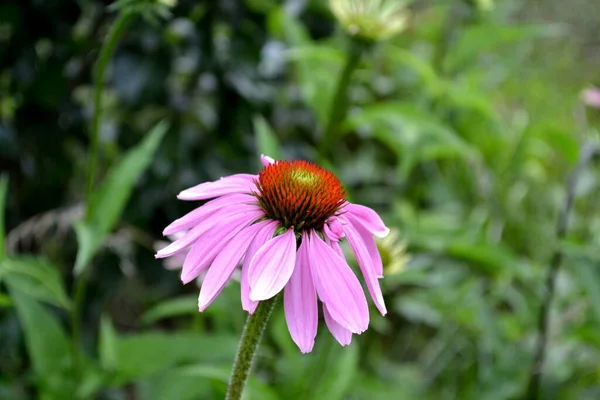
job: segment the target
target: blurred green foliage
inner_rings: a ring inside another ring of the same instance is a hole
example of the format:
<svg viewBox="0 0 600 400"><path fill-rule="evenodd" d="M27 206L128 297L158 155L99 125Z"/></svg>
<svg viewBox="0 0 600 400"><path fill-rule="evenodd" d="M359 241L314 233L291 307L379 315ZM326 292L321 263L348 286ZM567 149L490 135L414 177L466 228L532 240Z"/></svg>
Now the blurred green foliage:
<svg viewBox="0 0 600 400"><path fill-rule="evenodd" d="M172 8L169 1L131 0L114 3L92 0L27 0L0 3L0 213L0 335L0 399L96 398L101 399L222 399L245 316L239 304L239 285L233 281L204 313L197 313L195 284L181 286L178 275L153 258L154 244L164 226L193 207L174 198L181 189L232 173L258 171L261 152L276 157L316 160L350 42L322 0L179 0ZM281 308L273 316L247 391L248 399L521 399L530 374L548 266L558 248L565 254L551 308L548 351L543 373L541 398L592 399L600 397L600 224L598 164L582 170L566 239L556 239L555 224L566 197L565 183L584 142L598 139L599 110L587 110L579 102L579 90L598 79L600 5L595 1L414 1L407 31L363 53L348 90L349 114L341 121L332 156L324 162L341 178L352 200L375 208L401 237L411 257L382 245L382 251L409 263L382 281L389 313L384 319L373 311L370 329L341 349L322 325L313 353L302 356L290 338ZM93 114L93 65L117 11L135 15L109 62L101 103L99 178L90 202L84 206L90 126ZM68 322L76 259L80 269L89 264L88 289L83 296L81 344L77 365L73 364Z"/></svg>

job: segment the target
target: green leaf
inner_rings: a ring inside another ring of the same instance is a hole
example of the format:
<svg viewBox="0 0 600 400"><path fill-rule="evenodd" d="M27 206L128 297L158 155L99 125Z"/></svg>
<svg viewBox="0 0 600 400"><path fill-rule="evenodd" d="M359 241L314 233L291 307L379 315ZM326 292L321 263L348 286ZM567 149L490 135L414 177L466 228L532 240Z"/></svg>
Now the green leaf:
<svg viewBox="0 0 600 400"><path fill-rule="evenodd" d="M110 371L116 369L118 365L119 354L117 350L118 345L117 343L118 339L117 334L108 316L104 315L101 317L100 330L99 347L98 352L100 359L100 363L103 368Z"/></svg>
<svg viewBox="0 0 600 400"><path fill-rule="evenodd" d="M272 157L277 160L281 160L282 156L279 143L276 135L264 117L256 115L253 120L254 129L256 137L258 153Z"/></svg>
<svg viewBox="0 0 600 400"><path fill-rule="evenodd" d="M202 365L186 367L179 370L182 375L212 379L227 383L231 375L231 366L218 367ZM269 386L263 383L252 376L249 376L247 384L245 394L248 400L276 400L280 398Z"/></svg>
<svg viewBox="0 0 600 400"><path fill-rule="evenodd" d="M184 315L195 314L198 312L197 305L197 296L193 295L188 296L184 296L168 300L161 302L148 310L140 317L140 322L145 325L150 325L162 319Z"/></svg>
<svg viewBox="0 0 600 400"><path fill-rule="evenodd" d="M330 399L343 399L349 387L352 383L357 372L359 355L359 348L356 344L341 348L336 347L334 351L338 355L325 360L328 366L322 369L324 373L319 380L319 384L315 391L315 398Z"/></svg>
<svg viewBox="0 0 600 400"><path fill-rule="evenodd" d="M555 37L564 33L564 29L558 25L552 25L548 24L542 25L518 26L498 25L483 24L479 25L474 25L464 30L456 45L448 54L447 65L451 70L455 70L460 67L477 64L472 63L473 59L482 55L501 46L534 39L548 37Z"/></svg>
<svg viewBox="0 0 600 400"><path fill-rule="evenodd" d="M573 269L581 287L584 289L588 296L588 300L591 306L591 308L598 322L600 322L600 272L598 269L598 263L593 261L586 257L573 257Z"/></svg>
<svg viewBox="0 0 600 400"><path fill-rule="evenodd" d="M0 261L0 276L5 280L7 285L11 288L17 289L21 292L35 299L47 302L51 304L65 308L70 308L71 302L66 293L61 277L57 269L41 258L27 257L23 256L18 258L8 258Z"/></svg>
<svg viewBox="0 0 600 400"><path fill-rule="evenodd" d="M4 218L6 205L6 201L8 189L8 177L5 173L0 176L0 260L4 257L6 253L5 240L5 220Z"/></svg>
<svg viewBox="0 0 600 400"><path fill-rule="evenodd" d="M403 177L418 163L444 158L461 158L469 160L478 158L479 154L476 149L459 136L448 126L442 121L436 118L434 114L420 109L411 103L388 101L364 107L361 112L351 116L345 121L343 127L347 132L361 128L368 128L374 137L386 145L397 154L400 161L400 171Z"/></svg>
<svg viewBox="0 0 600 400"><path fill-rule="evenodd" d="M229 362L233 359L237 349L239 337L235 336L201 334L182 334L146 333L121 337L116 340L116 354L118 354L118 364L116 368L113 384L118 386L145 376L151 375L182 363L197 362Z"/></svg>
<svg viewBox="0 0 600 400"><path fill-rule="evenodd" d="M107 236L116 225L122 213L138 179L151 163L153 156L168 128L168 124L164 121L157 124L143 140L143 141L125 155L120 162L109 171L107 177L98 190L94 192L89 201L88 213L85 220L75 223L75 229L79 244L79 248L75 265L75 273L79 275L91 260Z"/></svg>
<svg viewBox="0 0 600 400"><path fill-rule="evenodd" d="M11 293L24 334L27 349L34 371L40 380L37 385L42 399L66 399L71 397L73 384L70 380L71 357L70 356L68 340L63 329L54 316L39 303L17 289L11 288Z"/></svg>

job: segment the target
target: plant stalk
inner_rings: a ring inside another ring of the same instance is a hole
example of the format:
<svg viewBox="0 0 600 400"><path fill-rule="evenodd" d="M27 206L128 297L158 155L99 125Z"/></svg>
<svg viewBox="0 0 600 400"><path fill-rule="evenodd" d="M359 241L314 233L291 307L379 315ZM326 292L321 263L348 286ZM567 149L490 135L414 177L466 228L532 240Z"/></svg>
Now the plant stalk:
<svg viewBox="0 0 600 400"><path fill-rule="evenodd" d="M106 70L118 43L125 30L133 18L134 14L129 12L119 14L107 33L106 39L101 47L98 59L94 67L94 75L93 113L90 138L89 156L86 186L86 207L85 218L89 218L90 212L90 201L95 185L95 173L99 150L99 137L102 108L102 98L104 87L104 81ZM81 356L80 352L81 338L81 312L87 288L87 267L75 279L72 296L73 300L70 316L71 334L71 352L74 383L74 399L81 377Z"/></svg>
<svg viewBox="0 0 600 400"><path fill-rule="evenodd" d="M541 398L540 390L543 367L546 356L550 324L550 311L555 292L556 278L561 267L564 256L562 248L558 246L551 259L545 283L545 291L538 317L538 336L535 348L534 357L529 376L525 397L526 400L536 400ZM567 184L567 192L564 206L557 222L556 231L556 236L559 242L563 240L566 235L578 181L588 164L599 151L598 147L593 143L587 143L581 149L577 167L571 175Z"/></svg>
<svg viewBox="0 0 600 400"><path fill-rule="evenodd" d="M319 155L321 162L326 161L331 154L338 138L340 124L343 120L347 112L348 106L348 90L353 74L359 63L366 44L353 39L349 48L345 66L338 81L336 91L332 100L327 125L322 137L319 149Z"/></svg>
<svg viewBox="0 0 600 400"><path fill-rule="evenodd" d="M254 360L261 339L275 305L279 296L259 302L258 306L253 314L249 316L246 322L236 357L226 396L226 400L240 400Z"/></svg>

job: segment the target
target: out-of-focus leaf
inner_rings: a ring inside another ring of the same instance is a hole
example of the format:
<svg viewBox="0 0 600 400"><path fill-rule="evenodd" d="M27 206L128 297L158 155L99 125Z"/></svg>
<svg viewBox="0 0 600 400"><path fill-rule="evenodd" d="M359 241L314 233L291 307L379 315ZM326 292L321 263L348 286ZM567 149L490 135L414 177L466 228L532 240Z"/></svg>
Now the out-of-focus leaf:
<svg viewBox="0 0 600 400"><path fill-rule="evenodd" d="M188 296L184 296L163 301L148 310L141 316L140 321L142 324L149 325L154 323L162 319L178 316L195 314L198 312L197 305L197 296L193 295Z"/></svg>
<svg viewBox="0 0 600 400"><path fill-rule="evenodd" d="M598 263L593 262L588 258L578 257L580 258L574 258L573 263L573 269L575 274L578 279L579 283L583 288L589 297L589 302L596 318L599 324L600 322L600 272L598 269Z"/></svg>
<svg viewBox="0 0 600 400"><path fill-rule="evenodd" d="M317 118L323 126L326 122L337 79L332 79L342 67L344 58L343 54L336 47L323 45L314 45L305 27L283 9L278 9L270 13L269 18L270 31L281 37L294 49L287 53L294 61L297 78L306 104L311 107Z"/></svg>
<svg viewBox="0 0 600 400"><path fill-rule="evenodd" d="M12 288L10 292L23 330L28 353L34 370L39 379L38 387L41 399L66 399L71 397L73 383L68 379L71 375L69 371L71 362L68 340L62 328L54 316L39 303L17 289Z"/></svg>
<svg viewBox="0 0 600 400"><path fill-rule="evenodd" d="M451 70L455 70L457 67L466 65L479 55L503 45L530 40L538 38L553 37L563 34L564 30L561 26L555 25L517 26L482 24L471 26L464 31L456 44L448 54L447 65Z"/></svg>
<svg viewBox="0 0 600 400"><path fill-rule="evenodd" d="M108 316L104 315L101 317L99 345L98 353L100 358L100 362L103 368L110 371L117 368L119 360L119 354L117 350L117 344L118 338L113 326Z"/></svg>
<svg viewBox="0 0 600 400"><path fill-rule="evenodd" d="M357 345L352 345L342 348L334 348L334 355L328 363L327 368L323 368L324 375L319 379L319 383L315 391L315 398L330 399L341 399L345 398L345 394L355 378L357 370L359 356L358 352L359 348Z"/></svg>
<svg viewBox="0 0 600 400"><path fill-rule="evenodd" d="M254 131L256 138L258 152L271 157L277 160L281 160L282 156L277 136L263 116L258 115L253 118Z"/></svg>
<svg viewBox="0 0 600 400"><path fill-rule="evenodd" d="M120 162L111 169L107 177L98 190L95 191L89 201L89 213L83 221L79 221L75 226L77 236L79 243L79 248L75 265L75 273L79 274L91 260L102 243L104 239L116 225L140 175L146 170L152 160L153 156L168 128L168 124L160 121L151 131L139 145L127 152Z"/></svg>
<svg viewBox="0 0 600 400"><path fill-rule="evenodd" d="M3 277L9 287L16 289L30 297L50 303L61 307L70 308L70 300L66 293L61 277L57 269L42 259L31 257L20 257L18 258L7 258L0 261L0 277Z"/></svg>
<svg viewBox="0 0 600 400"><path fill-rule="evenodd" d="M5 248L5 222L4 218L6 205L6 201L8 188L8 176L3 173L0 177L0 260L4 257L6 249Z"/></svg>
<svg viewBox="0 0 600 400"><path fill-rule="evenodd" d="M231 375L231 366L218 367L202 365L196 366L184 367L179 370L181 374L200 378L213 379L227 383ZM245 394L249 400L276 400L280 398L271 388L252 376L250 376L245 389Z"/></svg>
<svg viewBox="0 0 600 400"><path fill-rule="evenodd" d="M345 131L364 129L370 130L373 136L399 155L401 176L406 176L413 166L419 163L441 158L462 158L470 160L478 158L478 151L459 136L449 127L433 115L422 110L412 104L400 102L383 102L365 107L358 113L349 117L344 124Z"/></svg>
<svg viewBox="0 0 600 400"><path fill-rule="evenodd" d="M432 65L407 50L392 46L387 46L385 54L395 66L407 67L414 71L422 80L427 90L431 95L435 96L442 92L442 91L446 85L440 78Z"/></svg>
<svg viewBox="0 0 600 400"><path fill-rule="evenodd" d="M201 362L209 363L216 362L230 362L234 357L238 344L239 339L237 336L200 334L187 334L143 333L145 334L122 336L116 339L116 354L118 354L118 363L113 381L114 386L118 386L145 376L151 375L182 363Z"/></svg>
<svg viewBox="0 0 600 400"><path fill-rule="evenodd" d="M12 305L13 303L10 297L10 296L7 295L3 293L0 293L0 308L4 307L8 307Z"/></svg>
<svg viewBox="0 0 600 400"><path fill-rule="evenodd" d="M206 379L200 379L196 376L187 374L179 368L156 374L140 380L136 384L136 393L141 399L156 400L170 399L185 400L208 399L217 398L214 395L215 390L211 381Z"/></svg>

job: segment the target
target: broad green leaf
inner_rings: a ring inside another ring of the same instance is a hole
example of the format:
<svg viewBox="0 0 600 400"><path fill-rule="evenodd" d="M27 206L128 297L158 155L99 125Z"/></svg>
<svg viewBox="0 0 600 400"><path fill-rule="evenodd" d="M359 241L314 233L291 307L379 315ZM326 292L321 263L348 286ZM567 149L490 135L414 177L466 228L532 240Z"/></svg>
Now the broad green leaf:
<svg viewBox="0 0 600 400"><path fill-rule="evenodd" d="M118 337L108 315L102 315L100 323L100 333L98 354L100 358L100 363L103 369L111 371L118 367L119 354L117 350L118 344L117 345Z"/></svg>
<svg viewBox="0 0 600 400"><path fill-rule="evenodd" d="M407 67L414 71L421 79L429 93L434 96L438 95L442 92L446 85L441 79L431 64L415 55L409 51L393 46L387 46L385 54L396 67Z"/></svg>
<svg viewBox="0 0 600 400"><path fill-rule="evenodd" d="M280 37L293 48L288 54L289 58L293 61L297 80L306 104L311 107L321 125L326 123L337 80L331 78L337 76L337 72L341 70L344 60L344 55L337 47L321 44L315 45L304 25L281 8L269 13L269 29L272 35Z"/></svg>
<svg viewBox="0 0 600 400"><path fill-rule="evenodd" d="M459 67L469 65L474 65L473 59L488 51L494 50L503 45L526 41L539 38L550 37L555 37L563 33L564 29L557 25L517 26L482 24L471 26L464 31L453 48L448 54L447 65L451 70L455 70Z"/></svg>
<svg viewBox="0 0 600 400"><path fill-rule="evenodd" d="M153 156L168 128L168 123L160 122L151 131L136 147L126 153L120 162L110 170L105 180L89 199L89 211L84 220L76 223L75 227L79 245L79 249L75 265L75 273L79 274L91 260L106 237L116 225L122 213L138 179L151 163Z"/></svg>
<svg viewBox="0 0 600 400"><path fill-rule="evenodd" d="M591 308L598 322L600 323L600 273L597 262L594 262L588 258L580 257L573 257L572 262L572 268L581 286L587 294Z"/></svg>
<svg viewBox="0 0 600 400"><path fill-rule="evenodd" d="M282 156L277 136L263 116L258 115L253 118L254 131L257 143L257 148L259 153L269 156L277 160L281 160Z"/></svg>
<svg viewBox="0 0 600 400"><path fill-rule="evenodd" d="M314 398L325 399L344 399L347 391L354 379L358 368L359 348L356 344L341 348L336 346L333 350L333 356L325 360L326 367L322 368L323 374L319 379L318 384L314 391L315 395Z"/></svg>
<svg viewBox="0 0 600 400"><path fill-rule="evenodd" d="M64 399L71 398L73 385L70 379L71 355L67 338L63 329L53 315L39 303L17 289L11 288L10 292L23 330L28 353L35 373L39 380L37 385L41 399Z"/></svg>
<svg viewBox="0 0 600 400"><path fill-rule="evenodd" d="M198 313L198 305L197 307L198 300L196 295L191 295L189 296L184 296L162 301L147 311L141 316L140 321L142 324L149 325L154 323L162 319L185 315L192 315Z"/></svg>
<svg viewBox="0 0 600 400"><path fill-rule="evenodd" d="M369 129L373 137L385 144L398 155L401 176L407 176L408 172L418 163L443 158L461 158L470 160L478 158L477 150L454 132L451 128L441 121L433 114L420 109L412 104L392 101L379 103L364 107L361 112L349 117L344 124L345 131L349 131L364 128Z"/></svg>
<svg viewBox="0 0 600 400"><path fill-rule="evenodd" d="M69 298L66 293L61 277L57 269L42 259L38 258L21 256L17 258L7 258L0 261L0 275L9 287L16 289L30 297L56 305L65 308L69 308L71 303Z"/></svg>
<svg viewBox="0 0 600 400"><path fill-rule="evenodd" d="M6 201L8 189L8 176L3 173L0 177L0 261L4 256L6 251L5 242L5 220L4 216L6 211Z"/></svg>
<svg viewBox="0 0 600 400"><path fill-rule="evenodd" d="M186 400L209 399L216 398L212 380L200 379L196 376L191 375L179 368L156 374L140 380L136 384L136 394L140 399L155 400L163 400L167 399Z"/></svg>
<svg viewBox="0 0 600 400"><path fill-rule="evenodd" d="M113 384L118 386L145 376L151 375L183 363L198 362L229 362L233 359L237 349L239 337L226 335L194 334L180 333L176 334L156 333L143 333L145 334L131 335L118 337L116 341L116 354L118 354L118 363Z"/></svg>
<svg viewBox="0 0 600 400"><path fill-rule="evenodd" d="M201 378L212 379L220 381L226 384L228 382L231 375L231 366L218 367L202 365L196 366L184 367L179 370L181 374ZM276 400L280 398L269 386L261 382L252 376L250 376L245 389L245 395L248 400Z"/></svg>

